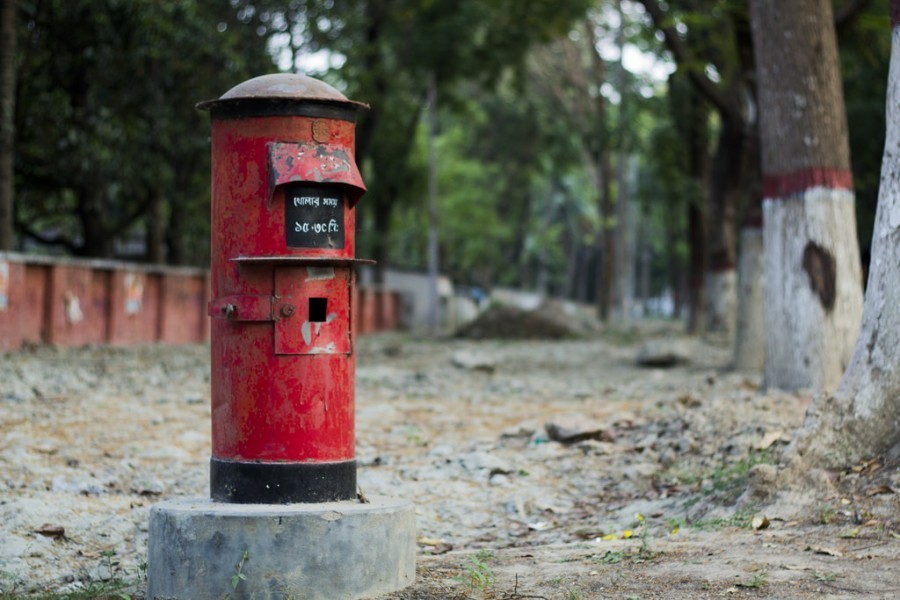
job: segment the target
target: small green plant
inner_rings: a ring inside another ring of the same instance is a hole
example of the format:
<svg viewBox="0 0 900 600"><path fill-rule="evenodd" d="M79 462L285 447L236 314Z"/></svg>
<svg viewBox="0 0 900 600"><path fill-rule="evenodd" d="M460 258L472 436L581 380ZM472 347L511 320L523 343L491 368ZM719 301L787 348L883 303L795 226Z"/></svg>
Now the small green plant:
<svg viewBox="0 0 900 600"><path fill-rule="evenodd" d="M649 536L649 525L645 521L644 517L638 512L635 517L640 527L642 528L640 537L641 541L641 546L637 556L641 560L652 560L655 556L655 554L650 547Z"/></svg>
<svg viewBox="0 0 900 600"><path fill-rule="evenodd" d="M103 560L103 565L106 566L109 578L112 578L119 571L120 561L116 560L115 558L117 554L115 550L106 550L100 552L101 559Z"/></svg>
<svg viewBox="0 0 900 600"><path fill-rule="evenodd" d="M687 524L686 520L681 517L675 517L666 519L667 530L672 534L676 533L686 526Z"/></svg>
<svg viewBox="0 0 900 600"><path fill-rule="evenodd" d="M580 589L573 590L567 590L568 594L567 599L570 600L583 600L583 595Z"/></svg>
<svg viewBox="0 0 900 600"><path fill-rule="evenodd" d="M771 449L762 451L752 451L746 456L734 462L724 463L705 473L698 472L698 470L675 467L669 470L669 475L684 484L699 487L699 494L693 502L694 504L702 498L712 496L726 504L730 504L736 501L741 494L746 489L748 474L752 467L759 464L771 464L774 459ZM685 508L689 507L686 501Z"/></svg>
<svg viewBox="0 0 900 600"><path fill-rule="evenodd" d="M471 590L485 590L493 585L496 580L496 577L487 562L495 557L492 552L485 550L481 550L474 556L467 559L461 566L463 572L453 579L464 584Z"/></svg>
<svg viewBox="0 0 900 600"><path fill-rule="evenodd" d="M422 433L418 428L414 427L409 427L406 431L406 437L407 441L415 446L420 447L425 447L429 445L429 442L423 437Z"/></svg>
<svg viewBox="0 0 900 600"><path fill-rule="evenodd" d="M625 553L620 551L607 551L603 556L598 559L598 561L607 564L617 564L621 562L625 557Z"/></svg>
<svg viewBox="0 0 900 600"><path fill-rule="evenodd" d="M245 581L247 577L243 572L244 565L249 559L249 551L244 551L242 556L235 568L235 573L231 576L230 583L233 592L236 592L241 581ZM226 600L230 600L232 596L230 593L226 595Z"/></svg>
<svg viewBox="0 0 900 600"><path fill-rule="evenodd" d="M725 527L731 527L743 529L750 529L752 526L752 521L756 511L756 505L752 503L737 511L728 517L722 517L710 519L706 519L694 522L691 526L699 530L705 530L716 531Z"/></svg>
<svg viewBox="0 0 900 600"><path fill-rule="evenodd" d="M819 509L819 516L818 520L820 524L824 525L828 525L834 520L836 513L832 507L828 505L822 505Z"/></svg>
<svg viewBox="0 0 900 600"><path fill-rule="evenodd" d="M758 589L763 587L767 585L768 581L768 574L763 572L764 573L758 573L754 575L747 581L742 582L738 584L737 583L738 587L753 589Z"/></svg>

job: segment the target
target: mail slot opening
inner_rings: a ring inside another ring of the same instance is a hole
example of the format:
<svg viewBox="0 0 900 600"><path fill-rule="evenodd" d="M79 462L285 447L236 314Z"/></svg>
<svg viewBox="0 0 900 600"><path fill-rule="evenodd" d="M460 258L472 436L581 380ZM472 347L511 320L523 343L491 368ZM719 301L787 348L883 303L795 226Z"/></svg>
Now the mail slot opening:
<svg viewBox="0 0 900 600"><path fill-rule="evenodd" d="M309 298L309 322L325 322L327 313L327 298Z"/></svg>

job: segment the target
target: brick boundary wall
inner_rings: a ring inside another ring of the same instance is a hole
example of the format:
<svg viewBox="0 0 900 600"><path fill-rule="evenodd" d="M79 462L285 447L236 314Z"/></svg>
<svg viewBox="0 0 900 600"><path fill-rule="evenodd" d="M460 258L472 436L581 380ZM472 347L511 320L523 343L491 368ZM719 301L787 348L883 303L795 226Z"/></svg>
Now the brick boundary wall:
<svg viewBox="0 0 900 600"><path fill-rule="evenodd" d="M60 257L52 257L0 252L0 352L8 352L32 345L81 346L91 344L106 344L118 346L154 343L177 344L208 342L210 325L207 309L210 298L209 273L207 269ZM397 292L362 289L354 303L358 334L397 329L399 321L399 297ZM358 310L362 301L366 309Z"/></svg>

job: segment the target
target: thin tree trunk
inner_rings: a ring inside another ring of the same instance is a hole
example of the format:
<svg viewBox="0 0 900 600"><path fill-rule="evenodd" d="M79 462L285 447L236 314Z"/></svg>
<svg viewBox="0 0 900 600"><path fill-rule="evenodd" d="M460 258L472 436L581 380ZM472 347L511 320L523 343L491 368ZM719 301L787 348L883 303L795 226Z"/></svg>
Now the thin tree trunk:
<svg viewBox="0 0 900 600"><path fill-rule="evenodd" d="M849 360L859 328L862 306L861 266L857 239L847 130L831 4L830 0L757 0L751 3L753 30L759 88L764 186L764 243L766 278L766 385L784 389L834 390Z"/></svg>
<svg viewBox="0 0 900 600"><path fill-rule="evenodd" d="M165 227L164 211L165 197L162 190L156 190L155 197L149 208L145 223L146 229L146 261L150 263L161 264L165 262Z"/></svg>
<svg viewBox="0 0 900 600"><path fill-rule="evenodd" d="M597 93L594 98L594 115L596 122L594 138L589 141L591 155L594 161L598 199L598 212L600 219L598 246L599 259L597 283L597 307L599 319L604 322L608 321L614 294L616 255L615 234L613 230L615 219L615 207L611 191L612 167L608 137L606 100L602 94ZM589 50L593 75L593 84L599 88L606 79L605 66L597 51L597 41L593 25L589 21L585 27L589 44Z"/></svg>
<svg viewBox="0 0 900 600"><path fill-rule="evenodd" d="M428 85L428 199L427 205L428 223L428 264L429 286L429 325L430 331L434 336L439 332L440 322L440 298L438 286L439 269L438 242L437 168L435 145L435 139L437 135L437 86L434 74L430 74Z"/></svg>
<svg viewBox="0 0 900 600"><path fill-rule="evenodd" d="M13 249L14 199L14 150L15 128L16 66L16 0L0 0L0 251Z"/></svg>
<svg viewBox="0 0 900 600"><path fill-rule="evenodd" d="M627 323L630 316L633 293L630 284L630 262L628 252L629 225L628 227L628 150L626 140L627 130L626 123L627 113L626 72L623 61L625 42L625 16L622 10L621 0L617 0L616 7L620 19L616 34L616 44L619 49L619 59L617 65L617 85L620 97L617 121L617 135L618 145L616 171L617 191L615 237L615 306L621 322Z"/></svg>
<svg viewBox="0 0 900 600"><path fill-rule="evenodd" d="M738 267L739 292L738 296L737 327L735 339L734 368L739 371L750 372L761 372L764 366L765 350L764 293L763 233L761 227L744 227L741 232L740 249Z"/></svg>
<svg viewBox="0 0 900 600"><path fill-rule="evenodd" d="M706 239L704 221L702 209L695 203L691 203L688 207L688 230L689 252L688 283L688 294L689 312L687 326L687 332L694 334L702 334L705 326L705 320L703 319L705 303L704 284L706 257L705 245Z"/></svg>
<svg viewBox="0 0 900 600"><path fill-rule="evenodd" d="M734 335L737 305L737 292L735 220L741 189L741 172L744 141L743 123L726 117L722 124L711 174L710 197L707 225L708 241L708 260L705 284L706 298L706 332L721 334L730 342Z"/></svg>
<svg viewBox="0 0 900 600"><path fill-rule="evenodd" d="M78 213L83 239L78 251L79 255L102 258L113 258L113 245L109 235L104 217L105 204L104 199L104 192L100 183L93 181L90 185L86 185L79 191L78 204Z"/></svg>

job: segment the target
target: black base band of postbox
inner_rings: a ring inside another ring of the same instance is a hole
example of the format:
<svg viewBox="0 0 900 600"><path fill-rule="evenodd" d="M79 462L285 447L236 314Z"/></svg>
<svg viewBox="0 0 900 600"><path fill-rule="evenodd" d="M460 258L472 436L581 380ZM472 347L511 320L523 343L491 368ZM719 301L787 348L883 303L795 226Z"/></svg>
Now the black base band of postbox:
<svg viewBox="0 0 900 600"><path fill-rule="evenodd" d="M233 461L210 458L210 494L213 501L243 504L274 504L307 503L353 500L357 498L356 461L313 463L285 463Z"/></svg>

